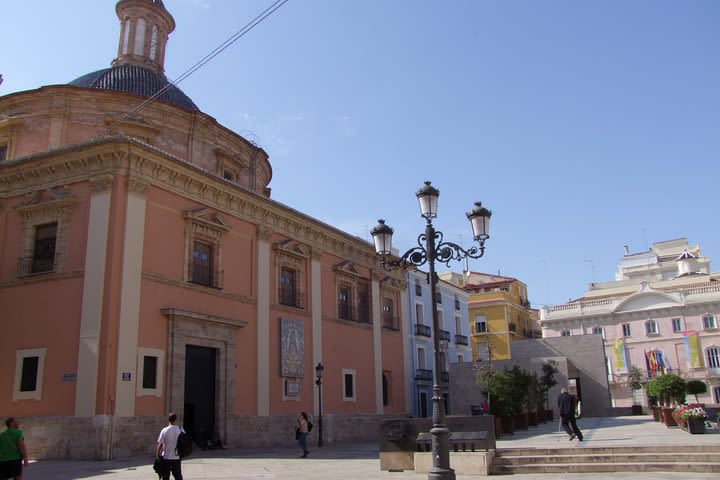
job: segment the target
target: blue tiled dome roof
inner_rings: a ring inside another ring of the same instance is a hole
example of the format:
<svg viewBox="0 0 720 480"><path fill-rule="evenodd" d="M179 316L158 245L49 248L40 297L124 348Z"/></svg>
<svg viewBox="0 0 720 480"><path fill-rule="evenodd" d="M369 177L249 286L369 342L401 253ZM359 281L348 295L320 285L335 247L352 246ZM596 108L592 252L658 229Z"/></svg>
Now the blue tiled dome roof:
<svg viewBox="0 0 720 480"><path fill-rule="evenodd" d="M156 99L191 110L199 111L199 109L190 98L177 87L171 84L165 75L156 73L150 69L128 64L124 64L92 72L82 76L72 81L69 85L80 87L125 92L151 97L164 88L168 86Z"/></svg>

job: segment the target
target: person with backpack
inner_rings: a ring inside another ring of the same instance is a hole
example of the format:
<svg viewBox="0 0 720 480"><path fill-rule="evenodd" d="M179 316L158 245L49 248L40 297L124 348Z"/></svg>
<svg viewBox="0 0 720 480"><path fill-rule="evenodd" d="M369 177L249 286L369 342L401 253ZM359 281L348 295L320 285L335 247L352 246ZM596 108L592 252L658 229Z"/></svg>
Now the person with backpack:
<svg viewBox="0 0 720 480"><path fill-rule="evenodd" d="M177 451L178 445L178 439L184 432L179 426L175 425L177 418L176 413L170 413L168 417L168 426L162 429L157 440L156 456L160 459L160 470L159 475L162 480L169 480L171 472L174 480L182 480L181 463L181 458Z"/></svg>
<svg viewBox="0 0 720 480"><path fill-rule="evenodd" d="M297 421L298 425L296 428L296 435L299 445L303 452L303 455L299 458L308 458L309 452L307 449L307 437L312 425L309 421L306 412L302 411Z"/></svg>

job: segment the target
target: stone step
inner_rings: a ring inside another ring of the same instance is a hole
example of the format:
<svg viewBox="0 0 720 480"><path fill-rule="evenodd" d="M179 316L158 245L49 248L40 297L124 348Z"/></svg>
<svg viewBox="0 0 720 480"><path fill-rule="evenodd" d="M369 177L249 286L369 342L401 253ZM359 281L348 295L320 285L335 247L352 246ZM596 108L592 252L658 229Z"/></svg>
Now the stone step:
<svg viewBox="0 0 720 480"><path fill-rule="evenodd" d="M699 463L714 463L720 466L720 452L715 453L686 453L671 455L664 453L605 453L599 454L595 453L573 454L529 455L496 456L492 462L497 466L514 465L547 464L562 464L607 463L614 464L637 463L684 463L688 462Z"/></svg>
<svg viewBox="0 0 720 480"><path fill-rule="evenodd" d="M720 473L720 464L716 463L695 462L683 463L662 462L658 463L575 463L553 464L509 465L492 465L490 474L522 474L545 473L588 473L611 472L682 472L705 473Z"/></svg>
<svg viewBox="0 0 720 480"><path fill-rule="evenodd" d="M504 457L515 456L526 456L530 454L538 456L545 455L599 454L609 454L626 453L630 454L649 453L670 453L674 454L691 453L713 453L718 452L718 445L657 445L653 446L617 446L595 447L578 447L542 448L498 448L495 455Z"/></svg>

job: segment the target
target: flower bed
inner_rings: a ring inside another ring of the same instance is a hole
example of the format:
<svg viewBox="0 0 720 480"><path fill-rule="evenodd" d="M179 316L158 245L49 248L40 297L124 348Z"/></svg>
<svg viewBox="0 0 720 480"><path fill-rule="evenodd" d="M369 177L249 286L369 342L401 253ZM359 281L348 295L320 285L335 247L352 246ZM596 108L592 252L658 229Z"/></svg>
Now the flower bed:
<svg viewBox="0 0 720 480"><path fill-rule="evenodd" d="M704 422L707 417L705 410L700 406L678 405L672 413L673 418L681 428L688 430L688 423L698 424L697 420Z"/></svg>

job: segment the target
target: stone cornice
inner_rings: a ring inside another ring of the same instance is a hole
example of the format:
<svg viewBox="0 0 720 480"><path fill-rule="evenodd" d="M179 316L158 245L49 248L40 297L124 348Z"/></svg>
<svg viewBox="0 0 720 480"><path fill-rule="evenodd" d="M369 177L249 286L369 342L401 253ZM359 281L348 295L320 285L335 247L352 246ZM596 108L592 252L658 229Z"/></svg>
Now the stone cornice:
<svg viewBox="0 0 720 480"><path fill-rule="evenodd" d="M210 287L207 287L178 280L168 278L153 274L143 273L141 278L148 280L180 288L218 297L221 297L249 304L256 304L257 300L254 298L228 292Z"/></svg>
<svg viewBox="0 0 720 480"><path fill-rule="evenodd" d="M89 180L100 174L123 174L156 187L185 196L214 209L256 224L263 228L302 242L315 250L329 252L369 268L377 266L377 259L372 245L359 242L355 237L275 201L225 182L213 173L175 157L155 147L127 137L117 136L98 139L78 145L70 146L13 160L0 166L0 198L24 194L34 190Z"/></svg>

